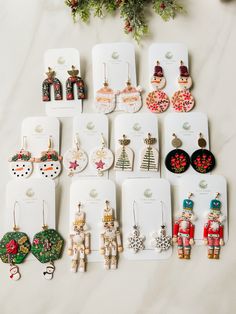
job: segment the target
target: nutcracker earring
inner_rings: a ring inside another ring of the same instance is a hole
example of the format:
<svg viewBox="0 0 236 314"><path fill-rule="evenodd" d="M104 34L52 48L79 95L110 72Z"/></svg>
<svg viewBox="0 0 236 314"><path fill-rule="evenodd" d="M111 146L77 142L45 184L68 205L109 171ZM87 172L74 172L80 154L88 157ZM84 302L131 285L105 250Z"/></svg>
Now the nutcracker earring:
<svg viewBox="0 0 236 314"><path fill-rule="evenodd" d="M83 171L86 167L88 163L88 157L84 150L80 149L79 138L78 133L76 133L74 143L74 147L73 147L66 152L63 159L63 164L66 170L67 170L68 176L72 176Z"/></svg>
<svg viewBox="0 0 236 314"><path fill-rule="evenodd" d="M181 60L180 67L180 75L178 79L178 82L180 90L176 91L173 96L171 100L172 104L173 107L176 112L187 112L192 110L194 106L194 99L191 93L190 94L190 89L192 85L192 80L189 74L188 69Z"/></svg>
<svg viewBox="0 0 236 314"><path fill-rule="evenodd" d="M208 150L204 148L207 146L206 140L204 139L202 134L200 133L198 141L198 144L200 148L193 153L191 157L191 164L195 171L199 172L200 173L207 173L211 171L215 168L216 161L214 155Z"/></svg>
<svg viewBox="0 0 236 314"><path fill-rule="evenodd" d="M130 140L126 138L126 135L123 135L123 138L119 140L119 142L122 147L116 151L115 158L115 170L120 171L132 171L133 169L133 164L134 154L132 150L128 147L126 147L130 144Z"/></svg>
<svg viewBox="0 0 236 314"><path fill-rule="evenodd" d="M175 133L173 135L174 139L172 141L172 146L176 148L175 149L169 152L166 157L165 160L165 165L168 170L173 173L178 174L183 173L189 168L190 164L190 159L189 155L183 150L178 148L182 146L182 141L177 137Z"/></svg>
<svg viewBox="0 0 236 314"><path fill-rule="evenodd" d="M150 133L148 133L148 137L144 139L144 143L148 146L144 149L142 150L141 155L141 161L140 170L143 171L154 171L154 172L158 171L159 167L159 153L157 149L152 146L157 142L157 139L153 137L152 138Z"/></svg>
<svg viewBox="0 0 236 314"><path fill-rule="evenodd" d="M151 83L154 90L148 94L146 101L146 104L150 111L154 113L161 113L167 110L169 106L170 103L169 98L166 93L162 90L165 86L166 84L166 80L163 73L163 69L160 65L159 61L157 61L157 64L154 69L154 74L151 80Z"/></svg>
<svg viewBox="0 0 236 314"><path fill-rule="evenodd" d="M28 178L31 174L33 170L33 164L34 158L31 157L31 153L27 150L27 137L23 136L22 144L22 148L15 155L9 159L10 167L10 173L13 177L20 178Z"/></svg>
<svg viewBox="0 0 236 314"><path fill-rule="evenodd" d="M55 71L53 71L49 66L48 68L48 72L46 73L47 77L43 82L42 87L42 100L45 101L51 101L50 88L51 84L53 86L54 92L54 96L55 100L62 100L62 86L60 81L55 76Z"/></svg>
<svg viewBox="0 0 236 314"><path fill-rule="evenodd" d="M107 148L105 144L105 140L103 136L103 134L101 134L101 146L97 148L91 153L90 160L91 165L97 172L99 176L103 176L103 172L108 171L106 170L110 169L113 164L114 160L114 157L112 151Z"/></svg>
<svg viewBox="0 0 236 314"><path fill-rule="evenodd" d="M52 280L55 270L54 261L60 259L63 249L64 241L60 234L54 229L48 229L48 225L45 222L45 202L43 199L43 222L42 231L34 235L31 250L33 255L42 263L48 263L44 272L43 273L44 278L48 280Z"/></svg>
<svg viewBox="0 0 236 314"><path fill-rule="evenodd" d="M116 105L115 100L115 92L109 87L107 75L107 64L105 63L103 63L104 71L104 80L103 87L96 92L95 103L95 109L97 112L106 114L111 112L114 111Z"/></svg>
<svg viewBox="0 0 236 314"><path fill-rule="evenodd" d="M2 262L10 264L10 279L16 281L20 279L21 277L17 264L21 264L25 259L31 249L30 241L27 234L19 231L19 229L16 223L16 204L19 208L19 202L15 201L13 213L13 232L7 232L3 237L0 242L0 257Z"/></svg>
<svg viewBox="0 0 236 314"><path fill-rule="evenodd" d="M160 201L161 207L161 230L160 228L159 232L154 232L152 235L152 239L151 244L155 249L156 251L160 253L160 252L168 250L171 247L172 243L172 239L171 237L167 235L166 226L163 219L164 213L163 209L164 205L163 201Z"/></svg>
<svg viewBox="0 0 236 314"><path fill-rule="evenodd" d="M90 233L86 231L88 230L86 223L86 216L85 212L81 211L81 203L79 203L78 206L78 210L75 215L72 227L72 232L70 235L68 253L69 256L72 256L71 271L75 273L79 268L79 272L85 272L86 268L86 257L90 252Z"/></svg>
<svg viewBox="0 0 236 314"><path fill-rule="evenodd" d="M76 69L75 66L72 65L72 69L66 72L70 75L66 82L66 96L67 100L74 100L74 85L76 85L77 89L77 97L80 101L81 100L85 99L85 87L84 82L81 77L78 76L79 72L80 71Z"/></svg>
<svg viewBox="0 0 236 314"><path fill-rule="evenodd" d="M128 248L133 250L134 253L137 253L144 250L145 248L144 242L145 240L145 236L140 233L140 227L137 222L137 214L135 206L137 204L135 200L133 202L133 222L134 220L133 230L128 237Z"/></svg>

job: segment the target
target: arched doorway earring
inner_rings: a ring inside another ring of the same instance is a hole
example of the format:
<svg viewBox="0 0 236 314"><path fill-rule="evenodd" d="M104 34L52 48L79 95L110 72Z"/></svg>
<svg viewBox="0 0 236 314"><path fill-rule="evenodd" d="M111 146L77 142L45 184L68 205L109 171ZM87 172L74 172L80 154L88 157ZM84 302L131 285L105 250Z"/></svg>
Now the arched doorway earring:
<svg viewBox="0 0 236 314"><path fill-rule="evenodd" d="M59 259L61 257L64 243L64 241L60 234L54 229L49 229L47 224L45 222L45 202L43 199L43 222L42 231L34 235L31 250L33 255L43 264L48 263L44 272L43 273L44 278L48 280L53 279L53 275L55 270L54 261Z"/></svg>
<svg viewBox="0 0 236 314"><path fill-rule="evenodd" d="M163 73L163 69L160 65L159 61L157 61L157 64L154 69L154 74L151 80L151 83L154 90L148 94L147 98L146 99L146 104L150 111L154 113L161 113L167 110L169 106L170 102L169 98L166 93L162 90L165 86L166 84L166 80Z"/></svg>
<svg viewBox="0 0 236 314"><path fill-rule="evenodd" d="M14 156L9 159L10 167L10 173L13 177L20 178L28 178L31 174L33 170L33 165L34 159L29 151L27 151L27 137L23 135L22 143L22 147Z"/></svg>
<svg viewBox="0 0 236 314"><path fill-rule="evenodd" d="M16 205L20 206L19 205L18 201L15 201L13 213L13 232L7 232L3 237L0 242L0 257L3 262L10 264L10 279L16 281L20 279L21 277L17 264L21 264L29 253L31 249L30 241L27 234L19 231L19 229L16 223Z"/></svg>
<svg viewBox="0 0 236 314"><path fill-rule="evenodd" d="M71 76L67 79L66 84L66 96L67 100L74 100L74 85L76 85L77 89L77 97L80 101L81 100L85 99L85 86L84 82L81 77L78 76L79 72L79 70L74 67L76 66L72 65L72 69L67 71L67 73Z"/></svg>
<svg viewBox="0 0 236 314"><path fill-rule="evenodd" d="M173 173L178 174L184 173L189 167L190 165L190 159L189 155L183 150L178 148L182 146L182 141L177 137L175 133L173 135L174 139L172 141L172 146L176 148L175 149L169 152L166 157L165 160L165 165L168 170Z"/></svg>
<svg viewBox="0 0 236 314"><path fill-rule="evenodd" d="M107 171L108 170L112 167L114 161L114 157L112 151L106 147L105 140L103 136L103 134L101 134L101 146L92 151L91 155L90 156L90 162L91 166L97 170L98 176L103 176L103 172Z"/></svg>
<svg viewBox="0 0 236 314"><path fill-rule="evenodd" d="M209 150L205 149L206 145L207 145L206 141L203 136L201 132L199 135L198 144L200 148L193 153L191 157L191 164L195 171L199 172L200 173L207 173L211 171L215 168L216 161L214 156Z"/></svg>
<svg viewBox="0 0 236 314"><path fill-rule="evenodd" d="M151 171L155 172L158 171L159 167L159 153L157 149L152 146L157 142L157 139L153 137L152 138L150 133L149 132L147 138L144 139L144 143L148 146L144 148L141 153L141 161L140 170L143 171Z"/></svg>
<svg viewBox="0 0 236 314"><path fill-rule="evenodd" d="M45 101L51 101L50 87L52 84L54 91L54 96L55 100L62 100L62 86L60 81L55 76L55 71L53 71L49 66L48 68L48 72L46 73L47 77L43 82L42 87L42 100Z"/></svg>
<svg viewBox="0 0 236 314"><path fill-rule="evenodd" d="M94 105L97 112L107 114L113 111L114 111L116 104L116 97L115 93L109 86L107 75L107 64L105 63L103 63L104 71L104 80L103 87L96 92L95 103Z"/></svg>
<svg viewBox="0 0 236 314"><path fill-rule="evenodd" d="M178 79L178 82L180 90L176 91L173 96L171 100L173 108L176 112L188 112L192 110L194 106L195 102L193 97L191 93L190 94L190 89L192 85L192 80L188 71L188 68L184 65L183 61L181 61L180 66L180 75Z"/></svg>
<svg viewBox="0 0 236 314"><path fill-rule="evenodd" d="M130 143L130 139L127 139L126 134L125 136L124 134L122 139L119 139L119 142L122 147L117 150L115 154L115 170L120 171L132 171L133 169L133 164L134 154L132 150L128 147L127 147Z"/></svg>

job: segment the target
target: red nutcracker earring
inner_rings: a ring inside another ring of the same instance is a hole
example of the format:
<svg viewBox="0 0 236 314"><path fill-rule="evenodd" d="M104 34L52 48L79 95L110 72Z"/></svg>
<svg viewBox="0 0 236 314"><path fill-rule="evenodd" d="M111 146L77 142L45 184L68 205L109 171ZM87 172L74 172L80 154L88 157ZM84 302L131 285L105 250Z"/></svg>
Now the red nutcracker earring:
<svg viewBox="0 0 236 314"><path fill-rule="evenodd" d="M67 100L74 100L74 85L76 85L77 89L77 97L80 101L81 100L85 99L85 86L84 82L81 77L78 76L79 72L80 71L76 69L75 66L72 65L72 69L66 72L71 76L67 79L66 84L66 96Z"/></svg>
<svg viewBox="0 0 236 314"><path fill-rule="evenodd" d="M131 171L133 170L133 166L134 154L132 150L128 147L127 147L130 143L130 139L127 139L125 134L124 136L123 134L123 138L119 140L119 142L122 147L116 151L115 158L115 170L120 171Z"/></svg>
<svg viewBox="0 0 236 314"><path fill-rule="evenodd" d="M54 91L54 96L55 100L62 100L62 86L60 81L55 76L55 71L53 71L49 66L48 70L47 74L46 72L47 78L43 81L42 88L42 100L45 101L51 101L50 87L52 84Z"/></svg>
<svg viewBox="0 0 236 314"><path fill-rule="evenodd" d="M162 67L160 65L158 60L157 64L154 69L154 74L151 80L151 83L154 90L148 94L146 101L146 104L150 111L154 113L161 113L167 110L169 106L170 103L169 98L166 93L162 90L165 86L166 84L166 80L164 76Z"/></svg>
<svg viewBox="0 0 236 314"><path fill-rule="evenodd" d="M183 63L183 61L181 61L180 68L180 76L178 79L178 85L179 83L180 90L176 91L173 96L171 100L172 104L173 107L176 112L187 112L192 110L194 106L194 99L191 93L190 94L190 89L192 85L192 80L189 74L188 69Z"/></svg>

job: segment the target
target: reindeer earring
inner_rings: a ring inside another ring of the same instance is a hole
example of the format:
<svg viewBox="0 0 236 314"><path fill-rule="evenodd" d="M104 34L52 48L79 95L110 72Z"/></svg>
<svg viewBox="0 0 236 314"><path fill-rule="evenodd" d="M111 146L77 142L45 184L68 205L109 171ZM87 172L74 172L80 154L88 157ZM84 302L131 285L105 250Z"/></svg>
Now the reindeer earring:
<svg viewBox="0 0 236 314"><path fill-rule="evenodd" d="M85 87L84 82L81 77L78 76L79 72L80 71L76 69L75 66L72 65L72 69L66 72L71 76L67 79L66 84L66 96L67 100L74 100L74 91L73 86L76 85L77 89L77 97L80 101L81 100L85 99Z"/></svg>
<svg viewBox="0 0 236 314"><path fill-rule="evenodd" d="M130 144L130 140L125 137L127 136L123 135L123 138L119 140L119 142L122 147L116 151L115 158L115 170L120 171L132 171L133 169L133 164L134 154L132 150L128 147L126 147Z"/></svg>
<svg viewBox="0 0 236 314"><path fill-rule="evenodd" d="M156 113L161 113L167 110L169 106L170 103L169 98L166 93L162 90L165 86L166 84L166 80L164 76L162 67L160 65L158 60L157 64L154 69L154 74L151 81L152 86L154 90L154 91L150 92L147 97L146 102L147 107L149 108L151 112Z"/></svg>
<svg viewBox="0 0 236 314"><path fill-rule="evenodd" d="M51 101L50 91L50 87L52 84L54 91L54 96L55 100L62 100L62 86L60 81L55 76L55 71L53 71L49 66L48 68L48 72L46 73L47 77L43 82L42 87L42 100L45 101Z"/></svg>
<svg viewBox="0 0 236 314"><path fill-rule="evenodd" d="M141 152L141 163L140 170L143 171L154 171L154 172L158 171L159 165L159 154L156 148L153 147L153 146L157 141L157 139L152 137L150 133L148 133L148 137L144 139L144 143L148 146Z"/></svg>
<svg viewBox="0 0 236 314"><path fill-rule="evenodd" d="M5 263L10 263L10 279L16 281L20 279L21 275L19 271L19 267L15 264L21 264L25 259L31 249L30 241L27 234L19 231L19 229L16 224L16 215L15 211L16 209L16 205L20 206L17 200L14 205L13 216L13 221L14 223L13 228L13 232L7 232L3 237L0 242L0 256L1 260Z"/></svg>
<svg viewBox="0 0 236 314"><path fill-rule="evenodd" d="M43 273L44 278L48 280L53 279L53 275L55 270L54 261L60 259L63 249L64 241L60 234L54 229L48 229L48 227L45 223L45 202L43 199L43 222L42 231L34 235L31 250L33 255L43 264L48 263L44 272Z"/></svg>

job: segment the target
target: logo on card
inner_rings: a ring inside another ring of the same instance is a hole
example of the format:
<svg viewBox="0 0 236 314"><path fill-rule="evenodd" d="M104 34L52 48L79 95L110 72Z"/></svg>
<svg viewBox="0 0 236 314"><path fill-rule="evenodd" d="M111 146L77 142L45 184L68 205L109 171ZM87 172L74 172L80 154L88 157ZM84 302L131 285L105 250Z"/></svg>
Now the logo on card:
<svg viewBox="0 0 236 314"><path fill-rule="evenodd" d="M206 189L208 185L206 181L205 180L201 180L199 183L199 187L202 189Z"/></svg>
<svg viewBox="0 0 236 314"><path fill-rule="evenodd" d="M26 196L31 197L29 198L33 197L35 193L34 192L30 187L26 192Z"/></svg>
<svg viewBox="0 0 236 314"><path fill-rule="evenodd" d="M117 51L114 51L112 54L112 59L116 60L119 59L119 55Z"/></svg>
<svg viewBox="0 0 236 314"><path fill-rule="evenodd" d="M152 189L146 189L143 194L144 194L144 197L147 198L151 198L153 194L151 190Z"/></svg>
<svg viewBox="0 0 236 314"><path fill-rule="evenodd" d="M60 56L57 61L59 65L60 64L64 64L65 62L65 61L64 57Z"/></svg>
<svg viewBox="0 0 236 314"><path fill-rule="evenodd" d="M43 131L43 127L41 125L37 125L35 128L35 132L38 133L42 133Z"/></svg>
<svg viewBox="0 0 236 314"><path fill-rule="evenodd" d="M86 127L88 130L92 130L96 127L95 126L93 122L88 122L86 126Z"/></svg>
<svg viewBox="0 0 236 314"><path fill-rule="evenodd" d="M165 58L168 59L172 59L173 57L173 56L172 52L168 51L165 55Z"/></svg>
<svg viewBox="0 0 236 314"><path fill-rule="evenodd" d="M141 125L139 123L135 123L133 126L133 130L136 131L140 131L141 129Z"/></svg>
<svg viewBox="0 0 236 314"><path fill-rule="evenodd" d="M97 198L98 194L96 190L97 189L92 189L89 194L90 197L94 199Z"/></svg>
<svg viewBox="0 0 236 314"><path fill-rule="evenodd" d="M184 122L183 127L184 130L189 130L191 127L190 123L188 122Z"/></svg>

